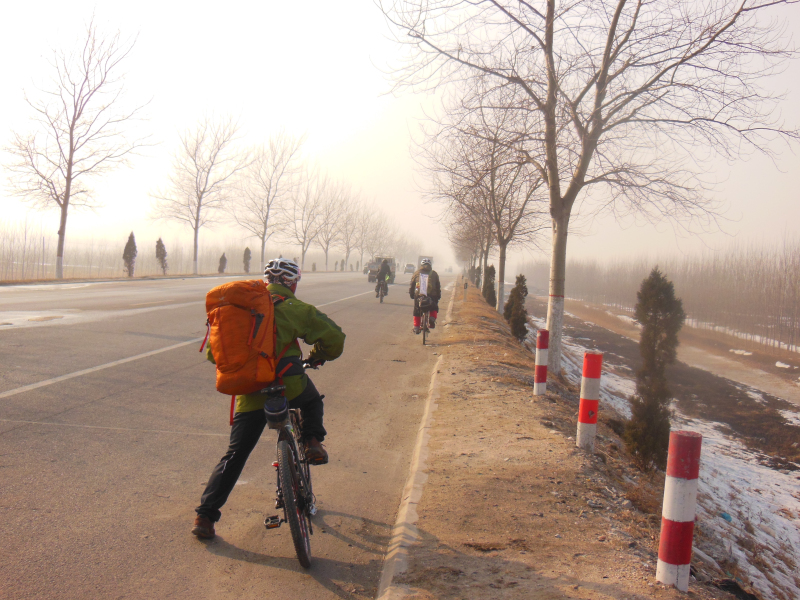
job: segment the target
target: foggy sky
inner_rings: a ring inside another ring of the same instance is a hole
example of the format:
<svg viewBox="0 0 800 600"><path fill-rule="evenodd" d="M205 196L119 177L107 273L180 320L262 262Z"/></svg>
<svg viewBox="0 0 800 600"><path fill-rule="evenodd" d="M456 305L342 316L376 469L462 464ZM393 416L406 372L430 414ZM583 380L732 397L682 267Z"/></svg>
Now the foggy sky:
<svg viewBox="0 0 800 600"><path fill-rule="evenodd" d="M332 174L363 190L365 197L376 200L399 226L425 242L427 252L450 258L451 253L440 224L434 218L437 208L424 204L418 185L423 181L408 151L421 119L437 107L435 97L407 92L397 98L387 94L391 84L385 72L399 60L400 50L388 37L384 19L370 0L293 3L186 3L146 2L101 5L81 0L70 2L8 3L0 22L3 92L0 96L0 146L9 142L12 130L30 132L30 111L24 102L23 88L34 98L50 73L47 61L53 48L73 49L93 11L100 29L139 38L125 65L128 105L151 101L146 111L148 121L137 126L159 144L94 185L104 207L93 213L71 210L68 224L67 255L70 241L89 234L97 238L125 238L132 228L139 238L181 239L190 245L192 232L172 224L146 220L151 201L147 193L165 185L180 131L192 126L203 113L232 114L240 119L246 143L258 143L283 126L289 133L309 135L304 151ZM730 165L721 164L714 174L730 220L722 225L727 234L677 237L669 224L617 223L609 215L586 221L568 243L568 256L599 258L695 251L700 248L723 246L739 240L770 240L786 232L797 233L800 220L800 157L787 152L777 164L760 157ZM776 89L789 91L781 109L788 124L800 123L800 60L774 80ZM28 207L8 194L5 173L0 172L0 199L4 220L23 221ZM41 215L30 211L29 220L57 230L57 212ZM236 229L201 232L201 244L213 236L226 238L246 236ZM800 9L783 11L795 38L800 30ZM545 258L545 254L527 252L528 256ZM521 255L511 257L510 268Z"/></svg>

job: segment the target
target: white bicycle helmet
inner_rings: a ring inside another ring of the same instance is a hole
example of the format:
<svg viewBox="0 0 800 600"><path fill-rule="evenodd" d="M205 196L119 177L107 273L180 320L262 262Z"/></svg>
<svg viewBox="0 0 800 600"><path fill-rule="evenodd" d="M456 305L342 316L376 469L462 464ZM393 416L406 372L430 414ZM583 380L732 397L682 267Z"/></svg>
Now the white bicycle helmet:
<svg viewBox="0 0 800 600"><path fill-rule="evenodd" d="M274 258L268 262L264 270L264 276L268 281L277 283L284 282L290 284L297 282L301 279L301 270L297 263L292 260L284 258Z"/></svg>

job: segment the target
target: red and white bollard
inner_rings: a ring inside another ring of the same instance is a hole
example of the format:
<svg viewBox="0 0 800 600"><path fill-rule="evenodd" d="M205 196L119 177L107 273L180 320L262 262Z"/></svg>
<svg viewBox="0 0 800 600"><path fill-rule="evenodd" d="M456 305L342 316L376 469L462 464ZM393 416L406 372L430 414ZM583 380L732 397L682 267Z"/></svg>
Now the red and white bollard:
<svg viewBox="0 0 800 600"><path fill-rule="evenodd" d="M702 438L702 434L686 431L671 431L670 435L660 537L656 579L663 584L674 585L678 590L686 592L688 587L692 549Z"/></svg>
<svg viewBox="0 0 800 600"><path fill-rule="evenodd" d="M536 396L545 394L547 377L548 361L549 331L540 329L537 333L536 346L534 379L533 394Z"/></svg>
<svg viewBox="0 0 800 600"><path fill-rule="evenodd" d="M576 441L576 446L593 453L597 426L600 391L600 381L602 365L602 353L585 352L584 357L580 397L580 401Z"/></svg>

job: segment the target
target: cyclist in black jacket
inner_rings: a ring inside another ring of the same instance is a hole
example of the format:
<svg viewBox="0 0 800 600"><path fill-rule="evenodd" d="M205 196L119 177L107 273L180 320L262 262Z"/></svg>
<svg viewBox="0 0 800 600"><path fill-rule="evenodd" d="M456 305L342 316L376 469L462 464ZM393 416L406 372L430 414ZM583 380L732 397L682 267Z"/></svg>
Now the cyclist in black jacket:
<svg viewBox="0 0 800 600"><path fill-rule="evenodd" d="M376 277L377 281L375 290L376 292L376 298L379 297L380 285L386 286L384 288L384 296L388 296L388 287L386 277L391 275L391 269L389 263L387 259L383 259Z"/></svg>

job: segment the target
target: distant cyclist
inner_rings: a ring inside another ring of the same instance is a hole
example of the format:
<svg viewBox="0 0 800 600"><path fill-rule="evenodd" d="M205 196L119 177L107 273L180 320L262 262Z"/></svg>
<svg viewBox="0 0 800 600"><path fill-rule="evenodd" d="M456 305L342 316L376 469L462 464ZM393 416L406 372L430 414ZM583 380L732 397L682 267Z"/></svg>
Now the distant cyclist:
<svg viewBox="0 0 800 600"><path fill-rule="evenodd" d="M383 259L379 269L376 277L377 281L375 290L376 294L376 298L379 297L380 287L383 286L384 290L384 296L388 296L388 290L387 277L390 277L391 273L391 269L389 263L387 259Z"/></svg>
<svg viewBox="0 0 800 600"><path fill-rule="evenodd" d="M276 348L285 349L275 371L284 373L282 378L290 408L300 408L302 424L302 435L306 447L305 454L311 464L327 464L328 455L322 444L326 434L323 424L323 398L303 370L301 349L297 339L301 339L314 347L306 360L314 367L337 358L343 353L345 335L337 324L313 306L298 300L294 294L301 277L300 269L294 260L278 258L269 261L264 272L268 284L267 288L275 302ZM267 422L264 397L260 392L237 396L228 451L213 470L201 499L201 504L195 509L197 514L192 531L198 538L212 538L216 535L214 525L221 517L220 511L234 487ZM214 362L209 345L206 357Z"/></svg>
<svg viewBox="0 0 800 600"><path fill-rule="evenodd" d="M413 319L413 330L415 334L419 334L421 330L421 313L419 301L423 291L425 296L427 296L431 301L429 313L429 329L435 328L435 322L438 315L438 302L441 297L441 288L438 273L432 269L432 262L430 258L423 258L421 262L420 267L413 275L410 283L409 292L410 297L414 300ZM420 276L427 276L425 283L425 289L421 291L421 282L423 278Z"/></svg>

